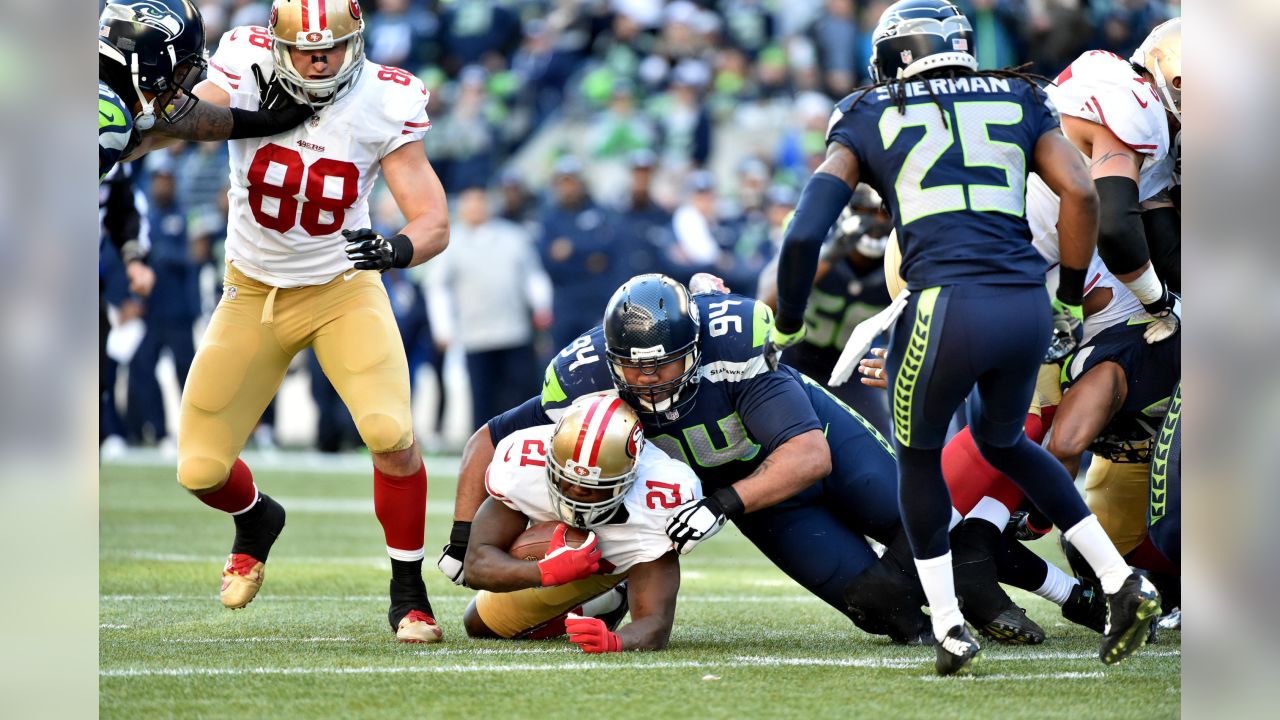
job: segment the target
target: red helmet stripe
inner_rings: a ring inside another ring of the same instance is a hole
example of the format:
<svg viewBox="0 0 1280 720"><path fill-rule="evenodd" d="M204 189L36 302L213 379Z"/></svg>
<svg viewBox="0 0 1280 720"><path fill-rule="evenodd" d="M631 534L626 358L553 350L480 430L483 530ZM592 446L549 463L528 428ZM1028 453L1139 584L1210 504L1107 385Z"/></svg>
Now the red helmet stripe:
<svg viewBox="0 0 1280 720"><path fill-rule="evenodd" d="M322 30L327 29L327 4L326 0L317 0L319 12L319 29Z"/></svg>
<svg viewBox="0 0 1280 720"><path fill-rule="evenodd" d="M311 30L309 11L309 2L312 0L301 0L300 4L301 6L301 16L303 29L309 31Z"/></svg>
<svg viewBox="0 0 1280 720"><path fill-rule="evenodd" d="M588 465L593 467L597 465L599 454L611 417L617 410L622 402L620 398L614 398L608 408L599 424L599 428L596 433Z"/></svg>
<svg viewBox="0 0 1280 720"><path fill-rule="evenodd" d="M593 402L588 410L581 426L573 455L575 462L582 464L582 449L587 437L592 418L600 404L600 399Z"/></svg>

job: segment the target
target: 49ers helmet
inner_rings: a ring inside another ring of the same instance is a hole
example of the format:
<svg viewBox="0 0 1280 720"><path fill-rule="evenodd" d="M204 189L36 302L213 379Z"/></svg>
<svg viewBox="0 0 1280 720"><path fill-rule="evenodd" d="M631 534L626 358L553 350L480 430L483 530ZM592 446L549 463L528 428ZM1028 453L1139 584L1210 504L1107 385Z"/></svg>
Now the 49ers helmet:
<svg viewBox="0 0 1280 720"><path fill-rule="evenodd" d="M268 28L273 41L276 76L281 78L285 89L297 102L318 106L332 104L352 87L364 64L364 22L358 0L273 0ZM294 66L290 56L290 48L295 47L301 50L328 50L343 41L348 41L340 68L332 77L321 79L305 79Z"/></svg>
<svg viewBox="0 0 1280 720"><path fill-rule="evenodd" d="M595 395L579 401L567 409L555 426L547 459L547 484L558 517L564 522L581 528L590 528L606 523L614 517L636 479L636 462L644 443L643 429L637 414L618 397L610 395ZM601 500L591 502L572 498L561 489L561 483L604 492Z"/></svg>
<svg viewBox="0 0 1280 720"><path fill-rule="evenodd" d="M154 126L157 110L170 123L177 122L194 108L198 100L190 91L202 76L205 65L205 32L201 14L190 0L112 0L103 8L99 22L99 57L104 79L123 98L137 101L141 108L134 120L136 129L144 131ZM181 106L171 107L170 102L178 90L184 91L185 97Z"/></svg>
<svg viewBox="0 0 1280 720"><path fill-rule="evenodd" d="M1180 107L1182 83L1181 76L1181 18L1175 18L1157 25L1130 58L1130 62L1144 68L1151 73L1164 105L1168 111L1180 120Z"/></svg>
<svg viewBox="0 0 1280 720"><path fill-rule="evenodd" d="M944 67L957 67L974 71L978 66L974 51L972 27L963 13L950 0L900 0L884 10L872 36L873 49L868 70L876 83L900 78L909 78L926 71Z"/></svg>

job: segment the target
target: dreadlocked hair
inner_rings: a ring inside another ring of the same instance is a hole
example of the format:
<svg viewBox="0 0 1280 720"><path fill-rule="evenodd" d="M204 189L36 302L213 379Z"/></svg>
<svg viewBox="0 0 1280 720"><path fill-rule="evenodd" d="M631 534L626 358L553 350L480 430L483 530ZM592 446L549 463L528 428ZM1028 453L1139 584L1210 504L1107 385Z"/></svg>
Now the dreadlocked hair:
<svg viewBox="0 0 1280 720"><path fill-rule="evenodd" d="M908 96L906 90L907 84L920 80L941 79L951 79L974 76L1024 81L1035 93L1044 94L1043 86L1052 83L1047 77L1025 71L1032 63L1026 63L1021 65L995 70L972 71L965 68L953 67L931 70L910 78L894 78L857 89L858 95L850 105L850 112L868 95L878 88L885 88L900 114L905 114ZM939 110L944 126L949 130L949 121L946 112L929 83L925 81L924 86L927 93Z"/></svg>

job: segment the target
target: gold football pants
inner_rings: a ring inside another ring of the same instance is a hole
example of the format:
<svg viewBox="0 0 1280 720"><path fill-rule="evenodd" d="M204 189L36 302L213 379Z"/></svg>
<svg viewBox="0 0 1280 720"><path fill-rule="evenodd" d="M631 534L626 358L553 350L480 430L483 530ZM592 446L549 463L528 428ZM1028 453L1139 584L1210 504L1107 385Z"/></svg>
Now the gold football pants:
<svg viewBox="0 0 1280 720"><path fill-rule="evenodd" d="M264 410L277 391L295 354L311 346L324 372L351 413L360 436L372 453L383 453L407 449L413 441L407 361L403 345L379 272L359 271L335 278L326 284L293 288L275 288L249 278L228 263L224 283L224 294L201 341L182 394L178 446L178 482L191 491L203 491L221 486Z"/></svg>
<svg viewBox="0 0 1280 720"><path fill-rule="evenodd" d="M1147 533L1148 488L1150 463L1118 463L1095 455L1087 471L1085 485L1085 500L1089 508L1097 517L1105 532L1122 555L1131 551L1141 544Z"/></svg>
<svg viewBox="0 0 1280 720"><path fill-rule="evenodd" d="M475 609L485 626L502 638L511 638L551 620L581 604L609 590L626 578L626 573L611 575L593 575L585 579L562 585L499 593L480 590L475 597Z"/></svg>

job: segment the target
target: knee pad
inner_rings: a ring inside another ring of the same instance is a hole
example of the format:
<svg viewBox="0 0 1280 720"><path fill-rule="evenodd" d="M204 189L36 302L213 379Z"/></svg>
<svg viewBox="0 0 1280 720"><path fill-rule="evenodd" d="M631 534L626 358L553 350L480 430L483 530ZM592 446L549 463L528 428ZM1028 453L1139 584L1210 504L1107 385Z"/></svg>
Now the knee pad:
<svg viewBox="0 0 1280 720"><path fill-rule="evenodd" d="M181 461L178 468L177 479L180 485L192 492L199 494L206 493L220 488L228 479L230 468L225 464L215 459L207 457L191 457Z"/></svg>
<svg viewBox="0 0 1280 720"><path fill-rule="evenodd" d="M357 429L363 441L372 453L382 453L393 452L406 449L412 444L412 431L410 426L402 423L390 415L379 413L371 413L360 418L356 421Z"/></svg>

